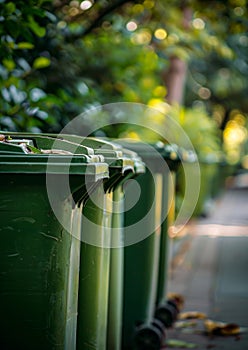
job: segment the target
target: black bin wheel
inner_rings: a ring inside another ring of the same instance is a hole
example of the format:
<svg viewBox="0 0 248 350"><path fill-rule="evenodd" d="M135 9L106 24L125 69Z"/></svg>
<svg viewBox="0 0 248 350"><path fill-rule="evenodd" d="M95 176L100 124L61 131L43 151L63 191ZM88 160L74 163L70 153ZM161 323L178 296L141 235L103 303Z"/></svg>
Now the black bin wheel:
<svg viewBox="0 0 248 350"><path fill-rule="evenodd" d="M163 323L166 328L167 328L171 327L177 318L178 312L177 308L172 304L170 303L165 303L164 305L160 305L157 309L155 313L155 317Z"/></svg>
<svg viewBox="0 0 248 350"><path fill-rule="evenodd" d="M164 337L164 333L161 327L157 325L157 324L153 322L153 324L149 325L143 325L138 328L137 328L134 339L134 349L137 350L159 350L161 349L162 341Z"/></svg>

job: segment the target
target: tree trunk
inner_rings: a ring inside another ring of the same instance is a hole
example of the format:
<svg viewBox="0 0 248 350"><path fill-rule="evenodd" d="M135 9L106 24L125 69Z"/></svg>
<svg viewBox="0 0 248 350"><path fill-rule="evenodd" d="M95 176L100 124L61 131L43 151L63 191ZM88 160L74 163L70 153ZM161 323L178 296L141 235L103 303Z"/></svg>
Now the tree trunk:
<svg viewBox="0 0 248 350"><path fill-rule="evenodd" d="M162 77L168 92L166 97L166 101L171 104L183 104L185 83L187 75L187 62L178 57L174 55L170 57L169 69L162 73ZM190 26L190 22L192 18L192 9L186 6L182 8L182 13L183 29L188 30Z"/></svg>
<svg viewBox="0 0 248 350"><path fill-rule="evenodd" d="M187 63L179 58L175 56L171 56L173 57L170 57L170 61L169 70L165 72L163 76L164 82L168 92L166 98L167 102L171 104L176 103L181 104L179 105L183 104L184 89L187 72Z"/></svg>

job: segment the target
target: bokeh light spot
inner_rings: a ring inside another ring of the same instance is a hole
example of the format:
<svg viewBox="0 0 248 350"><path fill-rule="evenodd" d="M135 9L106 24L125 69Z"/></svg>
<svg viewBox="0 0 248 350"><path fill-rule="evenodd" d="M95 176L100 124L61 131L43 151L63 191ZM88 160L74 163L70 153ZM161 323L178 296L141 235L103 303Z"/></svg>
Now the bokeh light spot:
<svg viewBox="0 0 248 350"><path fill-rule="evenodd" d="M167 37L167 33L166 30L165 30L161 28L160 28L156 30L154 34L154 36L157 37L155 38L159 40L163 40Z"/></svg>

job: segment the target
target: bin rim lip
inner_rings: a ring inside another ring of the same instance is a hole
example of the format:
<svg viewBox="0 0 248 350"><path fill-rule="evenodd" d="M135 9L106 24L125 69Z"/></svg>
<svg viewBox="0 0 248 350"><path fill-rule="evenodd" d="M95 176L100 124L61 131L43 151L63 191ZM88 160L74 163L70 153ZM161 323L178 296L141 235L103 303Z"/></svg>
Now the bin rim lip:
<svg viewBox="0 0 248 350"><path fill-rule="evenodd" d="M87 169L87 173L86 171L82 173L82 167L78 168L71 169L68 175L68 169L67 167L63 168L62 166L58 167L57 164L51 166L49 170L50 171L48 171L38 164L34 167L31 169L27 169L25 168L21 169L19 164L17 164L16 169L12 166L10 170L6 168L2 169L0 165L0 174L7 174L5 175L11 174L22 175L26 174L36 175L34 174L45 175L52 175L50 174L59 175L64 175L88 177L94 177L98 180L102 179L109 178L109 173L107 169L97 169L97 172L95 167L91 167L91 169Z"/></svg>
<svg viewBox="0 0 248 350"><path fill-rule="evenodd" d="M44 164L48 164L50 159L51 160L56 160L58 163L63 161L67 163L71 162L72 163L76 161L79 161L84 164L99 163L104 163L102 157L94 156L90 156L83 154L75 154L43 153L38 154L32 153L25 154L23 153L0 153L0 162L3 162L3 160L7 160L9 157L9 162L11 162L11 160L18 159L22 162L26 160L26 162L30 161L30 163L34 162L34 164L37 159L38 160L42 161L43 159Z"/></svg>
<svg viewBox="0 0 248 350"><path fill-rule="evenodd" d="M109 177L109 165L105 162L97 162L89 161L85 162L82 156L75 158L70 157L66 156L57 156L39 155L37 158L37 155L24 155L20 156L16 155L0 155L0 173L2 174L6 173L7 174L11 173L20 174L65 174L87 176L97 175L103 178Z"/></svg>

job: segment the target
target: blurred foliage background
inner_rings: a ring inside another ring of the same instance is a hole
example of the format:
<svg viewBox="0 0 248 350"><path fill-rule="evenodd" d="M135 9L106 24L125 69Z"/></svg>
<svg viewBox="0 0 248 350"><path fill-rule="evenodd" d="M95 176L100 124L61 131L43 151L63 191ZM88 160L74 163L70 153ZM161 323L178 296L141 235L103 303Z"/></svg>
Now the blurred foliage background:
<svg viewBox="0 0 248 350"><path fill-rule="evenodd" d="M193 0L142 0L138 1L110 0L38 0L12 1L0 0L0 32L1 36L0 49L0 81L1 101L0 128L3 130L37 132L58 132L71 120L81 113L88 111L105 104L116 102L132 102L144 104L171 116L180 123L189 136L199 155L203 156L224 151L228 162L235 164L240 163L247 152L248 78L248 4L246 0L207 1ZM136 137L142 137L136 129L115 125L104 130L106 136L117 137L121 135ZM87 123L95 124L96 120L92 117ZM164 119L159 119L162 127ZM103 113L102 118L108 118Z"/></svg>

